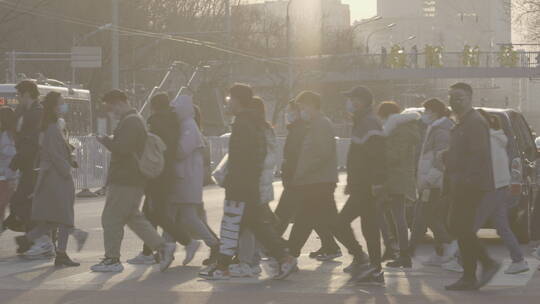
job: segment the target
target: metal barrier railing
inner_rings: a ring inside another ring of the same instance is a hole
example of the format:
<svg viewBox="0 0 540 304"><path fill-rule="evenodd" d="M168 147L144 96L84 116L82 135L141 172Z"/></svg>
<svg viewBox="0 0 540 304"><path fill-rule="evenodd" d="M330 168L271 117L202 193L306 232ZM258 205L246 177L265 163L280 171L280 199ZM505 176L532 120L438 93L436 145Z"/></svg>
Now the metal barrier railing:
<svg viewBox="0 0 540 304"><path fill-rule="evenodd" d="M72 145L76 147L75 155L79 168L74 170L74 177L76 189L84 192L93 189L104 187L106 183L110 157L110 153L92 136L72 136L69 140ZM212 166L216 166L228 151L228 138L218 137L209 137L208 141L210 149ZM337 139L338 168L345 169L348 148L350 141L349 139ZM275 171L278 175L283 158L282 154L285 141L284 137L277 138L278 150L277 163Z"/></svg>

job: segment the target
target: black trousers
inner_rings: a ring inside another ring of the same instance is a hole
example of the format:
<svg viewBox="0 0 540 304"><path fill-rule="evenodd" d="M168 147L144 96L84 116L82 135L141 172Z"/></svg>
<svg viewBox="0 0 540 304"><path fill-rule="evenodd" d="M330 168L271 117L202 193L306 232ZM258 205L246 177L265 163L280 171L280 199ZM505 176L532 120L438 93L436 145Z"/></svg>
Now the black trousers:
<svg viewBox="0 0 540 304"><path fill-rule="evenodd" d="M300 209L300 203L302 196L301 197L302 192L297 190L297 189L286 187L281 196L277 207L275 211L275 214L278 219L277 226L277 231L280 236L282 236L290 223L294 222L296 217L301 217L306 216L305 212ZM327 253L333 253L338 251L339 247L334 240L332 232L326 228L317 225L313 228L321 240L321 249ZM308 206L303 206L303 210L310 207Z"/></svg>
<svg viewBox="0 0 540 304"><path fill-rule="evenodd" d="M362 185L353 185L349 187L350 196L344 207L339 214L337 225L336 238L348 248L350 253L354 255L362 251L362 246L358 243L351 226L351 224L356 218L361 217L361 226L363 235L366 241L371 265L377 268L381 268L381 251L380 226L376 199L372 195L371 187Z"/></svg>
<svg viewBox="0 0 540 304"><path fill-rule="evenodd" d="M231 201L225 200L224 213L221 225L220 237L221 241L220 252L218 259L218 264L220 268L225 269L231 264L233 257L237 255L239 245L240 233L242 229L250 229L253 233L256 239L263 246L270 256L279 261L287 256L286 248L281 238L278 234L275 228L275 223L272 213L268 211L268 206L264 204L250 203Z"/></svg>
<svg viewBox="0 0 540 304"><path fill-rule="evenodd" d="M188 245L192 240L190 236L181 224L181 223L173 220L169 213L169 207L167 199L167 191L163 191L163 188L158 185L150 184L147 188L146 195L143 207L143 212L147 218L151 223L155 227L159 226L176 240L180 244L184 246ZM145 245L143 248L143 253L147 255L152 254L152 249Z"/></svg>
<svg viewBox="0 0 540 304"><path fill-rule="evenodd" d="M28 169L21 172L21 176L17 188L10 201L10 212L19 218L23 221L25 226L26 232L30 231L33 227L31 223L32 201L31 195L33 194L37 179L38 171L32 169Z"/></svg>
<svg viewBox="0 0 540 304"><path fill-rule="evenodd" d="M464 187L452 194L451 208L449 222L450 232L457 237L461 256L463 263L464 272L463 277L467 279L475 279L478 261L484 266L492 264L492 260L489 256L485 248L477 236L475 229L475 222L477 209L481 201L485 195L485 192Z"/></svg>

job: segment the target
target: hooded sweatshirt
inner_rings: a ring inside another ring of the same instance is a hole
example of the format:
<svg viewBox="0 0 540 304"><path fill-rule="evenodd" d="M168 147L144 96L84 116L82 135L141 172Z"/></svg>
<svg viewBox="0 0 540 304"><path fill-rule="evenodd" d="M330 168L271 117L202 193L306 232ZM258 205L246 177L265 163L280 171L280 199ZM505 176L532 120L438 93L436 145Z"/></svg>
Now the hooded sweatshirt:
<svg viewBox="0 0 540 304"><path fill-rule="evenodd" d="M508 156L507 149L508 139L503 130L496 130L490 129L491 145L492 162L493 170L493 175L496 189L510 185L511 181L509 158Z"/></svg>

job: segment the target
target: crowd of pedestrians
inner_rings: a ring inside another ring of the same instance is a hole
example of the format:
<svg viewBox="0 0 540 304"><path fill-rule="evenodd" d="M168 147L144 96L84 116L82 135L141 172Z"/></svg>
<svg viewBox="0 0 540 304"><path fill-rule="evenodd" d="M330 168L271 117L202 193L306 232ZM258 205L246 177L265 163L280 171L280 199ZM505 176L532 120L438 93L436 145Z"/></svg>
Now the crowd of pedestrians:
<svg viewBox="0 0 540 304"><path fill-rule="evenodd" d="M449 107L438 98L424 101L423 111L403 110L396 101L377 102L368 87L359 86L345 93L347 110L353 123L347 162L346 194L348 198L341 210L336 206L335 193L339 179L336 142L332 121L322 113L322 97L313 91L304 91L288 104L286 112L288 133L284 147L282 164L277 163L279 151L273 126L266 120L264 103L247 84L236 84L230 88L226 108L233 117L228 152L212 174L215 182L226 190L219 236L208 226L203 200L203 189L210 177L208 144L200 129L201 114L189 95L179 95L172 99L165 93L156 94L150 101L151 114L146 121L129 103L127 95L118 89L107 92L102 99L107 113L118 123L112 136L98 135L97 140L111 152L105 204L101 218L103 229L104 259L90 269L95 272L119 272L124 269L119 256L126 225L144 242L142 252L126 262L144 265L160 264L161 272L173 264L177 243L185 248L184 266L190 263L203 242L211 251L199 276L210 281L255 276L261 273L261 259L268 258L275 279L284 279L299 270L298 258L313 230L321 240L321 248L309 254L310 258L327 261L342 257L340 243L354 259L344 270L357 283L384 284L384 268L411 268L416 250L429 228L434 236L434 253L422 264L462 272L462 278L445 287L449 290L475 290L487 284L499 270L500 264L491 257L476 234L487 221L493 222L513 261L505 273L516 274L530 270L515 235L510 228L508 213L519 199L520 189L508 155L508 139L497 117L473 108L473 90L467 83L456 83L449 90ZM23 234L15 238L18 254L28 259L55 258L55 266L80 266L66 254L69 235L75 239L78 251L83 249L89 233L76 228L74 208L75 196L72 169L77 167L62 117L70 108L59 93L50 92L40 101L37 87L32 81L22 81L16 87L20 104L16 111L0 107L0 225ZM273 190L274 172L277 165L281 165L283 192L274 213L268 204L275 199ZM357 240L351 224L359 216L367 250ZM4 212L9 204L10 214L4 221ZM283 233L293 224L288 239ZM157 227L163 229L163 235L158 234Z"/></svg>

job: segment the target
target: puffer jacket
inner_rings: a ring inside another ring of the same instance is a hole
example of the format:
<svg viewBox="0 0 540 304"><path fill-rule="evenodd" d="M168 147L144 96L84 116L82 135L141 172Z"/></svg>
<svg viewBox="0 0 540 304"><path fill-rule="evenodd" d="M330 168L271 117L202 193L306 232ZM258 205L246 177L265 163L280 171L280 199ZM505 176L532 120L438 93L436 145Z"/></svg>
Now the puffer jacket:
<svg viewBox="0 0 540 304"><path fill-rule="evenodd" d="M417 122L421 116L417 113L403 113L391 115L383 125L383 131L386 138L386 159L387 177L385 185L385 193L393 195L403 195L408 199L413 201L417 199L416 179L416 158L420 133Z"/></svg>
<svg viewBox="0 0 540 304"><path fill-rule="evenodd" d="M277 161L278 148L277 141L273 128L268 127L265 131L267 151L260 180L260 185L261 203L265 204L270 202L274 200L274 191L273 187L274 175L274 171L276 167Z"/></svg>
<svg viewBox="0 0 540 304"><path fill-rule="evenodd" d="M418 167L417 180L418 189L421 191L428 189L442 189L443 185L443 179L444 167L441 153L448 149L450 141L450 132L454 125L454 124L448 117L442 117L431 124L427 129L425 139L422 146Z"/></svg>

